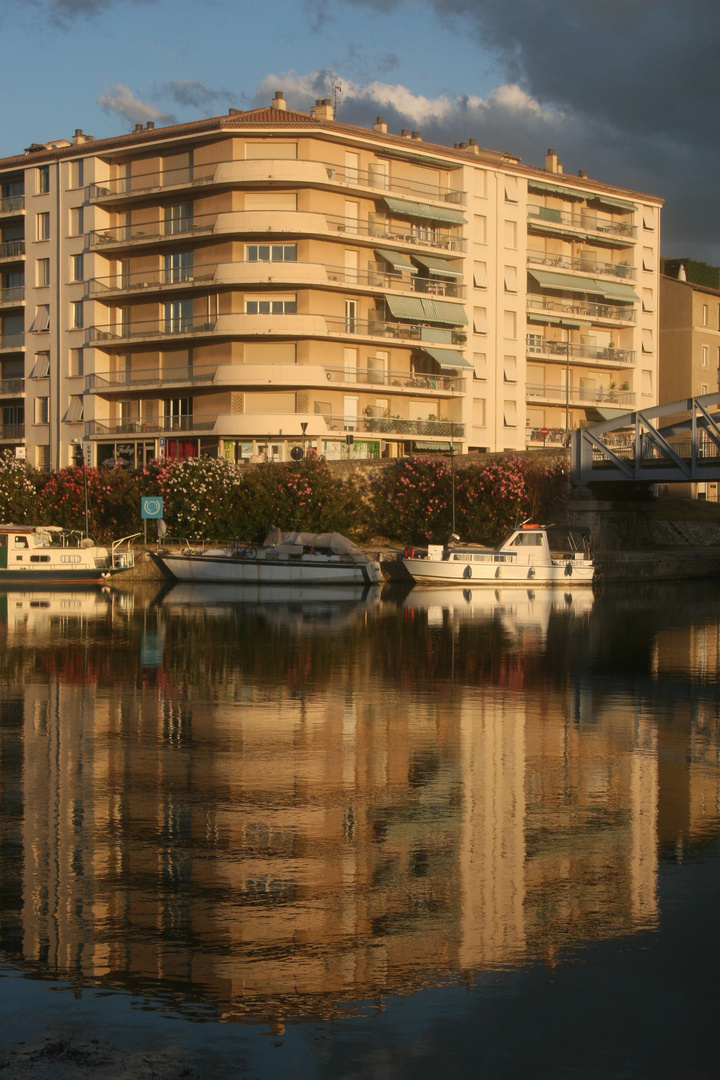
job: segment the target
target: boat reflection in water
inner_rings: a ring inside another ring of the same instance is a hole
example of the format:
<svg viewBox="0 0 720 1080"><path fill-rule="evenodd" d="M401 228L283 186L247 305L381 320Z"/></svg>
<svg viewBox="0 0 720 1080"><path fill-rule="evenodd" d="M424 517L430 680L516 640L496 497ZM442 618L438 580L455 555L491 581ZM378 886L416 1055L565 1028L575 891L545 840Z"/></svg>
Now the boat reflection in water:
<svg viewBox="0 0 720 1080"><path fill-rule="evenodd" d="M367 1011L383 997L497 970L581 955L586 944L657 928L659 852L718 836L718 703L710 682L718 677L718 619L676 621L662 597L634 615L582 593L413 590L407 597L380 601L374 590L340 602L330 592L179 586L152 605L96 596L93 616L63 625L59 634L12 634L6 613L0 734L3 888L0 892L0 947L6 961L41 976L144 994L189 1016L267 1020L279 1029L288 1018L333 1016L351 1003ZM687 657L667 675L663 634L671 634L673 657ZM690 682L688 672L702 654L705 674Z"/></svg>

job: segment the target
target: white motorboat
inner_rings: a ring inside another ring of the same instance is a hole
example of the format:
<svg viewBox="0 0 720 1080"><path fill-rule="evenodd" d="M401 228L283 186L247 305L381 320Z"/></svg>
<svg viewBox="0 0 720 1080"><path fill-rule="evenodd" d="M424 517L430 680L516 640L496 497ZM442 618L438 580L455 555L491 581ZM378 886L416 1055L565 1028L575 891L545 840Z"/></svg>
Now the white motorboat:
<svg viewBox="0 0 720 1080"><path fill-rule="evenodd" d="M533 586L575 587L593 585L594 565L585 530L554 526L543 526L524 523L497 549L459 543L454 536L447 545L429 545L426 552L415 553L409 548L402 560L405 567L416 582L428 585L446 585Z"/></svg>
<svg viewBox="0 0 720 1080"><path fill-rule="evenodd" d="M134 553L130 546L133 537L126 537L113 543L110 548L97 546L93 540L78 533L55 526L0 525L0 584L4 587L25 586L29 583L47 585L68 584L101 584L115 573L134 566Z"/></svg>
<svg viewBox="0 0 720 1080"><path fill-rule="evenodd" d="M261 547L237 544L200 551L187 550L177 553L162 550L156 557L177 580L200 583L295 585L321 584L328 585L369 585L381 583L382 577L380 564L339 533L316 534L297 532L284 534L273 527Z"/></svg>

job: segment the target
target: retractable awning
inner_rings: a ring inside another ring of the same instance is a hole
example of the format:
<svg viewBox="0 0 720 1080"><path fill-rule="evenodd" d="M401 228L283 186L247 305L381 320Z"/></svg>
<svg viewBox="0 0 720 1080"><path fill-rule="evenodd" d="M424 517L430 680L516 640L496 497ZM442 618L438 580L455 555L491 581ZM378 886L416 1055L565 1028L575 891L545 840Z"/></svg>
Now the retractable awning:
<svg viewBox="0 0 720 1080"><path fill-rule="evenodd" d="M555 185L533 180L528 180L528 190L542 194L558 195L567 198L577 200L583 200L593 193L580 191L579 189L575 189L559 185Z"/></svg>
<svg viewBox="0 0 720 1080"><path fill-rule="evenodd" d="M583 277L560 273L553 273L532 269L528 272L541 288L549 288L568 291L601 295L605 295L604 285L593 278Z"/></svg>
<svg viewBox="0 0 720 1080"><path fill-rule="evenodd" d="M625 211L635 211L637 208L634 203L608 195L594 193L588 197L588 201L593 203L602 205L609 208Z"/></svg>
<svg viewBox="0 0 720 1080"><path fill-rule="evenodd" d="M614 282L610 283L598 281L598 284L602 286L604 296L609 299L616 300L621 300L633 302L639 302L640 298L632 286Z"/></svg>
<svg viewBox="0 0 720 1080"><path fill-rule="evenodd" d="M388 262L395 269L400 272L409 272L413 274L417 274L417 267L413 265L408 256L400 253L385 249L375 249L375 254L380 258Z"/></svg>
<svg viewBox="0 0 720 1080"><path fill-rule="evenodd" d="M390 211L399 215L426 220L430 220L460 224L466 224L466 219L460 211L447 207L437 207L429 204L411 201L388 196L384 196L384 201Z"/></svg>
<svg viewBox="0 0 720 1080"><path fill-rule="evenodd" d="M405 321L437 323L450 326L462 326L467 324L467 317L463 308L459 305L425 298L387 295L385 299L388 307L393 317Z"/></svg>
<svg viewBox="0 0 720 1080"><path fill-rule="evenodd" d="M414 260L428 271L431 275L446 278L461 278L463 273L446 260L441 258L423 255L413 255Z"/></svg>
<svg viewBox="0 0 720 1080"><path fill-rule="evenodd" d="M474 370L473 365L461 354L448 349L424 347L422 351L435 360L441 369L446 370Z"/></svg>

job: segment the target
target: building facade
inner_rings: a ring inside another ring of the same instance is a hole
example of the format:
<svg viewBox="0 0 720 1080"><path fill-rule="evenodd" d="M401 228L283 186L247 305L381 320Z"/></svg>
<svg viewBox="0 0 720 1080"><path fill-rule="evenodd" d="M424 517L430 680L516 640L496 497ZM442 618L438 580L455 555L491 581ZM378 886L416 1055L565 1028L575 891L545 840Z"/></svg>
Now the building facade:
<svg viewBox="0 0 720 1080"><path fill-rule="evenodd" d="M527 168L516 157L479 148L473 140L451 148L423 143L417 133L389 134L381 117L371 130L337 123L329 101L319 101L309 114L290 110L279 91L270 107L161 129L138 125L131 134L100 141L77 131L73 139L29 147L23 155L0 161L1 448L13 450L40 468L56 469L74 463L83 449L89 465L115 459L139 468L152 457L183 458L206 454L237 460L287 460L296 446L314 447L325 457L392 457L417 452L521 449L565 442L568 430L632 407L657 403L658 273L661 200L566 174L551 150L542 169Z"/></svg>

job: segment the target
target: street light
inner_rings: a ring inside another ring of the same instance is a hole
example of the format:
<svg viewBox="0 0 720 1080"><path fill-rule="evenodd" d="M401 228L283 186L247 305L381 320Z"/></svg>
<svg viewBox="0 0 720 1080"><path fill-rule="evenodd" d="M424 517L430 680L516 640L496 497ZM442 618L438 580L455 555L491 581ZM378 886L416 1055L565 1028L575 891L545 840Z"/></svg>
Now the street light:
<svg viewBox="0 0 720 1080"><path fill-rule="evenodd" d="M85 456L85 449L81 440L74 438L70 440L75 449L75 464L78 464L77 460L78 450L83 473L84 499L85 507L85 537L89 537L89 519L88 496L87 471Z"/></svg>

